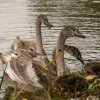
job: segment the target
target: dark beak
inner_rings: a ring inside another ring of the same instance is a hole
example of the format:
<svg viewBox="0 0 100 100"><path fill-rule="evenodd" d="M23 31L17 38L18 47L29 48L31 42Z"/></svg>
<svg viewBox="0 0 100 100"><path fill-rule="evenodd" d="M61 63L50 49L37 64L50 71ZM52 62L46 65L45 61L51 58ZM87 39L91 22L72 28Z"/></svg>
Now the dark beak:
<svg viewBox="0 0 100 100"><path fill-rule="evenodd" d="M79 37L84 39L85 37L86 39L85 35L81 35L83 34L79 35L76 35L76 37Z"/></svg>
<svg viewBox="0 0 100 100"><path fill-rule="evenodd" d="M52 26L53 28L53 26L54 25L50 24L49 23L48 27L50 30Z"/></svg>
<svg viewBox="0 0 100 100"><path fill-rule="evenodd" d="M83 65L85 64L83 60L79 55L77 58Z"/></svg>
<svg viewBox="0 0 100 100"><path fill-rule="evenodd" d="M77 30L75 30L75 36L78 37L82 38L86 38L85 35L84 35Z"/></svg>
<svg viewBox="0 0 100 100"><path fill-rule="evenodd" d="M83 60L80 60L83 65L85 64Z"/></svg>

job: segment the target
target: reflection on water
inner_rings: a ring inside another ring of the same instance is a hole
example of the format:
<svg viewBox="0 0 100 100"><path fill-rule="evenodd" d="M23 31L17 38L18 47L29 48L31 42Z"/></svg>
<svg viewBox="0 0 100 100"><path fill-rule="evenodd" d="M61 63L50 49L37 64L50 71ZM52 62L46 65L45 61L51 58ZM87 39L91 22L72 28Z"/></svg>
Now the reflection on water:
<svg viewBox="0 0 100 100"><path fill-rule="evenodd" d="M98 0L0 0L0 43L1 47L0 48L0 52L5 52L10 49L11 42L14 40L17 35L18 35L23 39L31 40L34 39L35 41L35 20L37 16L38 15L42 13L47 15L54 27L50 30L47 29L43 26L42 30L43 34L43 39L44 47L50 59L51 57L50 55L53 48L56 44L57 38L61 29L63 25L74 25L79 28L79 29L82 33L86 35L87 39L69 38L66 42L66 44L72 45L78 47L82 53L82 55L84 59L87 63L88 60L100 60L100 11L100 1ZM80 66L80 63L77 61L72 57L68 55L64 57L68 58L66 60L66 62L69 64L70 68L74 66Z"/></svg>

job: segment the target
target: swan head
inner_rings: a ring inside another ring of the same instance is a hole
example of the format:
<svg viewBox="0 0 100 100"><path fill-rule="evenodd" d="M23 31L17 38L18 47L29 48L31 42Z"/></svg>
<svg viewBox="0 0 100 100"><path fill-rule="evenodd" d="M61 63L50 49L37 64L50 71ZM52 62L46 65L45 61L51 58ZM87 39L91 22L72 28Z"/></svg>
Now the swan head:
<svg viewBox="0 0 100 100"><path fill-rule="evenodd" d="M81 53L79 49L73 46L65 45L66 51L66 52L70 53L73 57L77 58L77 60L79 60L84 66L84 62L82 58Z"/></svg>
<svg viewBox="0 0 100 100"><path fill-rule="evenodd" d="M38 16L38 20L39 19L41 23L43 23L50 29L51 29L52 25L49 21L47 17L45 17L47 16L42 14Z"/></svg>
<svg viewBox="0 0 100 100"><path fill-rule="evenodd" d="M76 37L85 38L85 36L80 32L79 31L75 26L64 26L64 27L62 31L63 35L66 37Z"/></svg>
<svg viewBox="0 0 100 100"><path fill-rule="evenodd" d="M11 47L12 50L16 50L20 48L26 49L26 45L25 44L19 37L20 36L16 36L16 38L12 44Z"/></svg>

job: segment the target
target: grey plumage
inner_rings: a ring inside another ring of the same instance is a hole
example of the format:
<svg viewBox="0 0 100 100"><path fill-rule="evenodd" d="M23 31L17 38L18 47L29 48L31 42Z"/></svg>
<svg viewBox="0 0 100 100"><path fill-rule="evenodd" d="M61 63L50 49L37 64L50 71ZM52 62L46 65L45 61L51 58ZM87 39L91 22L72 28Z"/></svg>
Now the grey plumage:
<svg viewBox="0 0 100 100"><path fill-rule="evenodd" d="M79 49L73 46L68 45L64 45L64 50L66 50L66 52L70 54L78 60L84 65L84 62L82 58L81 53ZM54 48L52 52L52 58L54 59L56 55L56 48Z"/></svg>
<svg viewBox="0 0 100 100"><path fill-rule="evenodd" d="M62 29L60 34L58 38L56 49L56 56L59 55L61 56L56 60L57 70L57 74L58 76L63 74L63 73L65 70L64 55L65 54L60 55L60 53L64 51L64 46L65 42L68 37L76 37L85 38L85 36L81 34L77 28L73 26L64 26L64 28ZM66 65L67 71L66 69L67 73L69 73L69 69Z"/></svg>
<svg viewBox="0 0 100 100"><path fill-rule="evenodd" d="M28 84L26 83L30 84L28 86L29 88L31 84L33 88L37 87L40 88L44 87L42 86L43 84L41 83L43 83L47 84L44 82L47 82L48 85L48 81L43 82L40 82L45 80L43 79L47 80L45 73L42 72L40 73L43 78L41 78L38 76L37 75L39 74L36 74L39 70L40 69L42 69L44 65L41 60L42 59L43 61L45 58L46 57L41 55L41 54L33 52L31 53L30 51L26 50L18 50L16 51L10 51L12 52L8 54L12 54L10 55L1 55L4 57L4 61L7 63L9 62L9 68L7 65L8 69L8 72L6 69L5 73L6 71L5 78L3 78L7 80L6 81L12 80L12 82L13 84L15 80L15 83L16 81L17 87L21 87L19 86L23 84L24 85ZM6 58L12 55L13 53L13 55L16 54L16 57L10 57L10 59L8 60L6 60ZM35 60L37 63L37 59L40 63L41 61L41 65L35 64ZM12 71L11 70L15 73L10 74L8 74ZM39 69L37 69L38 68L39 66ZM41 59L39 59L40 57ZM31 74L31 78L30 76ZM34 92L34 89L33 90Z"/></svg>

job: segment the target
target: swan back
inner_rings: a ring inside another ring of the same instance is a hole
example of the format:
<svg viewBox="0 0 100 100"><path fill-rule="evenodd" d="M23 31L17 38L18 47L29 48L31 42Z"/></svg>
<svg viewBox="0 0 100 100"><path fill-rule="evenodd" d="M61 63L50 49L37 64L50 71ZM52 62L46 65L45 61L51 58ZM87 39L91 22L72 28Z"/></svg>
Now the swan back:
<svg viewBox="0 0 100 100"><path fill-rule="evenodd" d="M86 63L84 66L85 71L88 73L96 75L100 75L100 62L89 62L91 63Z"/></svg>
<svg viewBox="0 0 100 100"><path fill-rule="evenodd" d="M43 70L45 71L38 74L40 75L36 74L44 67L44 64L45 56L35 52L34 53L30 51L22 49L23 50L19 49L21 50L11 51L5 54L2 54L3 58L3 60L6 64L7 62L7 67L5 71L6 75L5 76L6 82L10 80L15 81L19 86L19 88L22 83L24 85L28 83L30 84L27 86L42 88L47 86L48 84L47 76L46 75L48 74L46 70Z"/></svg>

